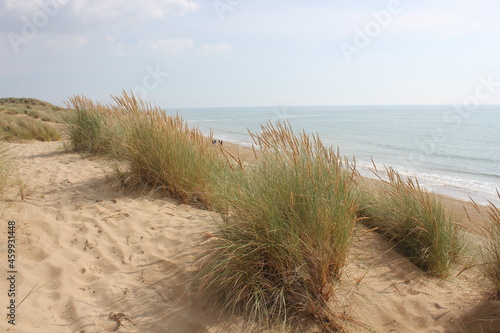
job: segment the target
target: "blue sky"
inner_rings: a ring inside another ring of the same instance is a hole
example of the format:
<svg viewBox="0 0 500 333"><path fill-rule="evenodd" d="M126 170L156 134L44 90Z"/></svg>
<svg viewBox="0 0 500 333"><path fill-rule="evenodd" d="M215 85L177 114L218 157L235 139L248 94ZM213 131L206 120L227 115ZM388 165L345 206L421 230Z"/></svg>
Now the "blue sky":
<svg viewBox="0 0 500 333"><path fill-rule="evenodd" d="M60 105L72 95L81 94L102 102L111 102L110 95L119 95L123 88L166 108L194 107L389 104L452 104L469 103L500 104L500 2L492 0L383 0L360 1L318 0L79 0L0 0L0 97L35 97Z"/></svg>

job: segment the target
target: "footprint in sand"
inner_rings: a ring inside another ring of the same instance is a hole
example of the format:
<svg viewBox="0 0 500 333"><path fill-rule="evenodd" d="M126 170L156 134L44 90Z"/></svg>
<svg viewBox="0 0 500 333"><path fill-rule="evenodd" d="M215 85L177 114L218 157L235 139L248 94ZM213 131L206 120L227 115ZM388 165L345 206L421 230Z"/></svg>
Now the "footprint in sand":
<svg viewBox="0 0 500 333"><path fill-rule="evenodd" d="M142 241L144 237L145 236L140 236L135 235L131 236L127 236L126 241L126 245L129 246L134 245Z"/></svg>
<svg viewBox="0 0 500 333"><path fill-rule="evenodd" d="M86 238L85 244L83 250L83 251L87 251L92 249L96 247L98 244L96 240L92 241L90 241L87 239Z"/></svg>
<svg viewBox="0 0 500 333"><path fill-rule="evenodd" d="M24 254L24 258L32 260L39 262L43 260L49 256L49 253L43 250L43 249L32 247L27 248L30 249Z"/></svg>
<svg viewBox="0 0 500 333"><path fill-rule="evenodd" d="M116 332L122 327L126 328L127 326L131 326L135 325L133 321L128 317L130 316L122 312L116 313L112 312L107 315L104 315L99 318L96 324L102 331L107 332Z"/></svg>
<svg viewBox="0 0 500 333"><path fill-rule="evenodd" d="M92 266L88 267L89 271L95 274L102 274L103 270L103 269L97 266Z"/></svg>
<svg viewBox="0 0 500 333"><path fill-rule="evenodd" d="M61 298L61 294L58 292L53 292L49 295L49 299L50 298L55 301L59 301Z"/></svg>
<svg viewBox="0 0 500 333"><path fill-rule="evenodd" d="M146 231L150 237L150 238L154 238L155 237L159 234L160 234L160 231L154 228L155 227L151 227L146 230Z"/></svg>
<svg viewBox="0 0 500 333"><path fill-rule="evenodd" d="M116 222L121 221L129 217L131 215L127 214L129 213L121 212L121 210L117 210L117 211L102 218L102 220L108 222L108 221L112 221Z"/></svg>
<svg viewBox="0 0 500 333"><path fill-rule="evenodd" d="M134 267L142 266L148 264L147 256L143 250L139 251L130 255L128 259Z"/></svg>
<svg viewBox="0 0 500 333"><path fill-rule="evenodd" d="M67 217L66 216L63 212L59 210L56 215L56 221L61 221L65 222L67 221Z"/></svg>

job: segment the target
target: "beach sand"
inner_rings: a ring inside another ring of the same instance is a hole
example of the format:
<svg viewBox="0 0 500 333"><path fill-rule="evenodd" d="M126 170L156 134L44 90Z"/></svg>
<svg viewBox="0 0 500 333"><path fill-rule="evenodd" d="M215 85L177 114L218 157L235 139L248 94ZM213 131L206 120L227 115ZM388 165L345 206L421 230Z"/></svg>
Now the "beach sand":
<svg viewBox="0 0 500 333"><path fill-rule="evenodd" d="M17 304L15 326L10 325L3 314L0 321L0 332L168 332L177 333L200 332L247 332L242 319L221 315L216 304L205 295L201 295L191 282L197 273L212 240L214 214L154 193L146 193L114 186L109 162L100 158L83 156L63 149L61 143L8 143L14 157L23 186L12 185L2 203L0 241L0 307L6 313L9 300L7 296L7 220L16 221L16 282ZM500 303L487 300L485 294L485 282L475 267L461 272L461 264L447 281L430 278L399 254L381 236L360 227L349 257L338 299L347 306L340 309L372 330L354 324L350 330L356 332L500 332ZM445 204L470 231L469 238L481 242L480 228L485 225L485 218L478 213L471 213L472 223L464 218L464 204L472 212L470 204L445 197ZM225 147L250 162L253 154L249 149L224 143Z"/></svg>

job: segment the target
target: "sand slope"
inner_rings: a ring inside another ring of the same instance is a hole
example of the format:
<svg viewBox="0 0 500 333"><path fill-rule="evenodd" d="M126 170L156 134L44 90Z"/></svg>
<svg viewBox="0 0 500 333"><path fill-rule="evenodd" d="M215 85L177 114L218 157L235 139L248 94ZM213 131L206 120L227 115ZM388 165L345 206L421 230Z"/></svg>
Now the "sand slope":
<svg viewBox="0 0 500 333"><path fill-rule="evenodd" d="M475 269L461 273L457 270L452 273L452 277L446 280L431 278L425 274L407 259L392 249L393 245L374 232L361 237L354 245L351 254L351 261L346 270L346 281L354 282L358 277L363 277L360 283L353 286L347 301L355 318L372 327L378 332L425 332L429 333L454 332L500 332L500 303L484 301L484 287L480 285L482 278ZM475 307L482 307L482 312L471 316L467 313ZM363 332L363 328L356 328L356 332Z"/></svg>
<svg viewBox="0 0 500 333"><path fill-rule="evenodd" d="M64 151L59 143L30 143L26 144L9 144L16 161L21 179L25 181L24 200L14 194L20 189L14 185L10 190L10 200L3 201L2 222L0 229L0 273L5 280L6 221L15 220L17 224L18 303L33 290L17 310L16 327L9 325L6 319L0 320L0 331L19 332L245 332L241 321L220 316L206 296L200 296L190 282L200 267L200 259L208 249L214 216L210 213L157 195L148 195L112 188L105 171L107 166L103 160ZM500 332L500 307L498 302L484 301L479 278L476 273L468 272L448 281L431 280L407 260L390 249L391 245L372 232L361 236L353 247L341 297L350 304L344 311L379 332ZM0 308L8 306L5 286L3 282L0 286ZM352 331L363 332L370 331L360 327L353 327ZM363 276L359 285L354 282Z"/></svg>
<svg viewBox="0 0 500 333"><path fill-rule="evenodd" d="M215 323L202 300L191 294L187 282L192 278L200 245L209 238L207 234L212 218L209 212L182 205L172 200L111 190L101 162L62 151L60 143L11 144L13 154L18 156L21 178L29 181L24 202L17 198L3 209L2 220L13 219L17 222L19 279L18 288L21 298L33 288L38 289L18 308L15 332L203 332ZM9 327L2 320L0 328ZM3 229L1 239L5 239Z"/></svg>

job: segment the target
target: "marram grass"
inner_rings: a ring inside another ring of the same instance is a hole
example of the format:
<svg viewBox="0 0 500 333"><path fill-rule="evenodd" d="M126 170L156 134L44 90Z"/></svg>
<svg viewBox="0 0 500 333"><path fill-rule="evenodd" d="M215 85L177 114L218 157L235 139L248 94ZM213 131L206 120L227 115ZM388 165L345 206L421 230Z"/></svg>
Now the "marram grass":
<svg viewBox="0 0 500 333"><path fill-rule="evenodd" d="M214 252L204 272L203 280L225 303L228 310L241 311L249 317L272 324L281 323L296 323L305 318L314 318L321 323L324 331L343 331L343 326L340 318L331 307L353 237L353 229L356 223L356 199L353 194L352 172L335 151L324 146L318 137L305 135L295 136L288 123L263 126L261 134L252 134L255 143L261 148L256 165L245 169L234 169L225 181L219 183L217 194L218 209L222 216Z"/></svg>
<svg viewBox="0 0 500 333"><path fill-rule="evenodd" d="M67 106L75 111L68 121L71 146L76 151L95 154L109 154L115 150L120 141L117 136L118 132L114 130L115 118L115 113L113 108L97 103L83 96L72 96L67 103Z"/></svg>
<svg viewBox="0 0 500 333"><path fill-rule="evenodd" d="M6 189L9 183L9 179L14 169L12 163L12 158L9 153L5 143L0 141L0 197L3 197L5 193L5 189Z"/></svg>
<svg viewBox="0 0 500 333"><path fill-rule="evenodd" d="M493 292L496 298L496 299L500 299L500 212L499 208L492 204L491 204L489 208L489 215L491 224L490 229L490 239L486 251L486 258L488 258L486 262L486 267L485 271L486 275L490 280L492 284L493 288Z"/></svg>
<svg viewBox="0 0 500 333"><path fill-rule="evenodd" d="M0 135L5 141L26 140L53 141L61 140L61 136L54 127L42 121L28 117L12 115L4 113L0 113Z"/></svg>
<svg viewBox="0 0 500 333"><path fill-rule="evenodd" d="M363 212L368 218L364 221L371 227L376 227L383 234L397 243L397 247L420 267L431 275L438 277L443 277L447 275L453 264L460 257L463 247L463 240L457 226L453 221L451 216L443 207L439 197L420 188L417 180L409 179L403 179L393 168L386 168L388 180L383 180L383 185L379 191L366 196L370 198L364 205Z"/></svg>
<svg viewBox="0 0 500 333"><path fill-rule="evenodd" d="M102 154L128 162L128 171L127 182L137 184L147 184L155 188L164 190L184 202L196 203L206 207L210 207L211 186L228 166L226 161L219 148L211 144L211 137L206 137L197 129L190 129L180 116L170 116L159 107L147 103L124 91L121 97L113 97L115 105L101 105L81 96L76 96L69 99L68 105L76 111L70 125L70 136L72 145L75 150L97 154Z"/></svg>
<svg viewBox="0 0 500 333"><path fill-rule="evenodd" d="M46 102L31 98L0 98L0 113L15 115L24 115L35 119L39 119L46 122L64 123L67 119L68 111Z"/></svg>
<svg viewBox="0 0 500 333"><path fill-rule="evenodd" d="M114 97L115 105L102 105L80 96L71 97L69 104L76 110L70 128L72 146L77 150L110 156L127 163L129 181L163 189L184 202L196 203L219 212L222 216L212 251L200 276L203 285L222 300L227 309L243 313L249 317L273 325L292 326L308 318L315 318L325 331L344 331L343 317L335 307L335 297L360 211L369 217L368 222L396 241L402 250L424 269L436 276L444 276L461 251L461 241L457 229L443 209L438 198L420 189L417 181L403 180L394 170L388 169L389 177L381 192L372 194L359 210L360 196L354 181L355 167L330 147L325 147L316 135L295 135L288 123L267 124L259 134L251 134L260 151L256 154L257 162L244 168L241 163L229 163L233 158L221 147L212 145L210 137L206 137L197 129L190 129L179 116L169 116L160 108L125 93L119 97Z"/></svg>
<svg viewBox="0 0 500 333"><path fill-rule="evenodd" d="M485 276L489 281L491 285L492 294L495 299L500 299L500 209L491 202L490 203L487 211L489 224L485 229L486 242L482 248L483 260L482 270ZM478 212L481 211L476 203L472 202ZM500 198L500 194L497 190L498 197Z"/></svg>
<svg viewBox="0 0 500 333"><path fill-rule="evenodd" d="M168 116L165 111L155 106L147 104L131 95L124 93L122 97L114 97L118 116L117 121L122 132L121 137L122 142L119 156L129 162L130 176L134 182L151 184L155 187L164 189L184 202L188 202L200 204L205 207L209 207L213 191L212 187L214 182L223 177L224 172L229 168L219 148L211 144L211 137L204 136L198 129L190 129L180 116Z"/></svg>
<svg viewBox="0 0 500 333"><path fill-rule="evenodd" d="M72 144L76 150L108 155L129 163L129 180L163 189L185 202L195 202L220 212L223 218L219 228L217 244L201 279L223 299L228 309L240 310L250 317L270 324L298 322L306 318L316 318L326 331L342 331L343 327L340 319L330 307L346 260L356 221L356 199L353 193L353 168L330 148L324 147L317 136L294 135L288 124L269 125L259 134L253 134L254 140L262 149L256 164L244 169L229 163L233 157L223 156L221 147L212 145L210 137L205 137L198 129L190 129L180 117L167 115L163 110L125 93L120 97L114 97L115 105L103 106L78 95L69 100L76 114L70 127Z"/></svg>

